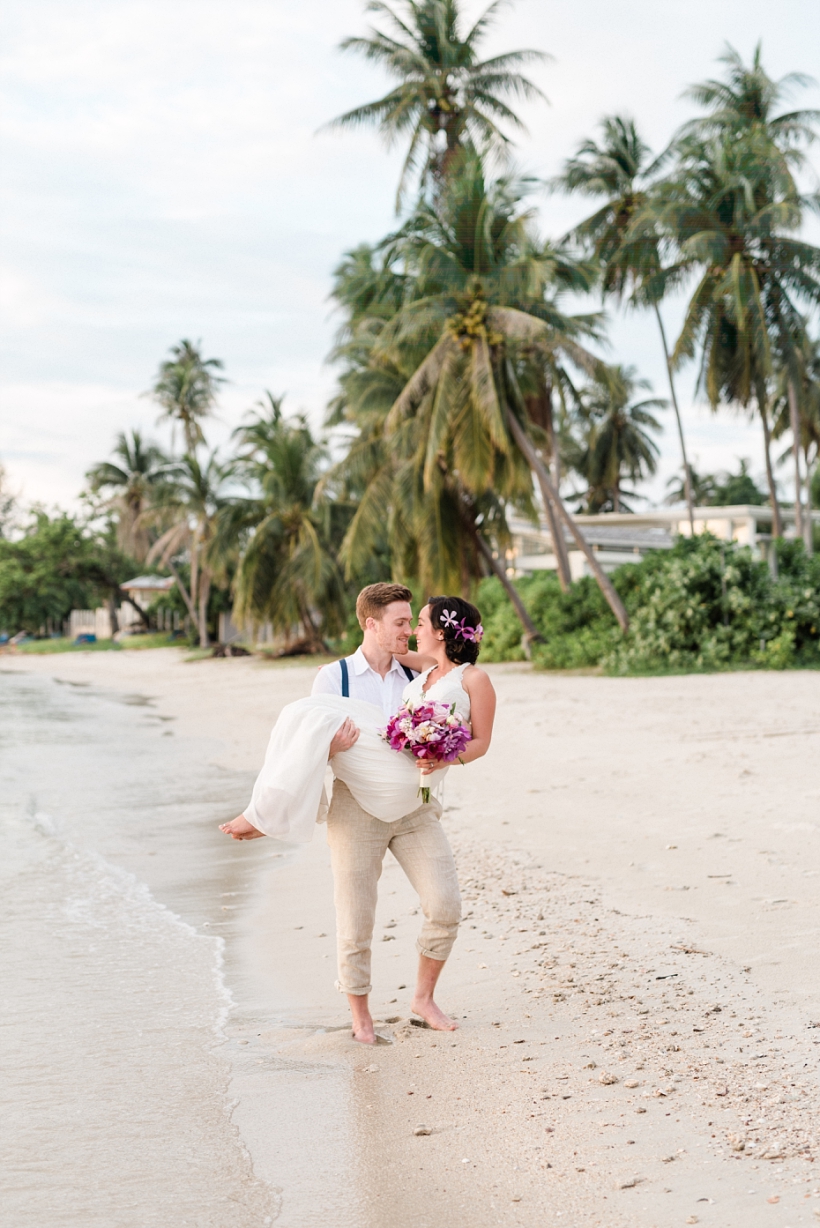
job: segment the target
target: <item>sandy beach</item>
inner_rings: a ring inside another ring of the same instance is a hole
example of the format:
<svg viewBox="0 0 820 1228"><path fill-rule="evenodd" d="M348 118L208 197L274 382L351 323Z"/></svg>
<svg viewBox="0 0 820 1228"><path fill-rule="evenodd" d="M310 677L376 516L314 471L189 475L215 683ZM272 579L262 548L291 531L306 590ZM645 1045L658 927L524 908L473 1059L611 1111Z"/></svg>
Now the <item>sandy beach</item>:
<svg viewBox="0 0 820 1228"><path fill-rule="evenodd" d="M293 849L268 841L218 844L215 820L241 811L279 708L309 691L314 668L244 659L186 661L181 651L2 657L2 673L45 678L147 700L133 718L152 719L151 734L199 746L209 781L207 875L180 840L164 866L135 850L121 863L195 930L224 938L224 977L234 1003L213 1045L229 1072L223 1096L238 1151L266 1199L246 1200L230 1224L337 1228L488 1228L492 1225L664 1228L677 1224L794 1228L820 1219L819 1056L820 687L817 673L754 673L637 679L537 674L522 666L489 666L500 699L497 732L488 758L448 774L444 821L455 848L464 898L465 922L440 986L440 1001L462 1025L452 1037L415 1026L408 1016L418 922L416 899L394 860L385 862L374 948L374 1010L388 1043L367 1049L350 1041L344 1002L335 991L332 888L323 827L309 846ZM111 1226L134 1222L112 1212Z"/></svg>

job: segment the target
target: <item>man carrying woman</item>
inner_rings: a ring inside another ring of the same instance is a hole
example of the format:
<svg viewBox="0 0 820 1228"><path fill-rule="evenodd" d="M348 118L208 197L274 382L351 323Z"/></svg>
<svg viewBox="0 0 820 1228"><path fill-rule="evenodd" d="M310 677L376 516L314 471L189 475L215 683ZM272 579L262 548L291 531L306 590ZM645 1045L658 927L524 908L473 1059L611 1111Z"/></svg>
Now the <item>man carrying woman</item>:
<svg viewBox="0 0 820 1228"><path fill-rule="evenodd" d="M369 1006L371 951L379 877L387 848L391 850L419 895L424 921L417 945L420 960L411 1010L435 1030L453 1030L458 1026L435 1004L434 990L457 933L461 909L456 870L450 845L440 824L441 804L433 797L421 806L405 786L399 802L385 801L385 793L407 769L405 752L400 756L378 741L378 729L406 702L435 701L452 705L458 718L471 727L472 737L458 760L464 765L484 755L490 746L495 709L495 694L488 675L475 665L482 633L478 609L457 597L433 597L425 604L413 629L410 590L401 585L381 583L364 588L357 599L357 615L364 634L361 647L350 657L321 668L314 683L311 701L298 701L303 725L316 742L315 708L323 708L319 718L335 779L327 820L337 920L338 988L348 996L355 1040L365 1044L376 1042ZM235 839L250 839L265 833L281 834L282 765L287 744L274 730L266 762L246 813L221 828ZM420 770L433 786L450 765L427 759ZM416 635L417 652L407 651L410 634ZM287 731L287 737L305 738L306 734ZM413 763L416 784L418 762Z"/></svg>

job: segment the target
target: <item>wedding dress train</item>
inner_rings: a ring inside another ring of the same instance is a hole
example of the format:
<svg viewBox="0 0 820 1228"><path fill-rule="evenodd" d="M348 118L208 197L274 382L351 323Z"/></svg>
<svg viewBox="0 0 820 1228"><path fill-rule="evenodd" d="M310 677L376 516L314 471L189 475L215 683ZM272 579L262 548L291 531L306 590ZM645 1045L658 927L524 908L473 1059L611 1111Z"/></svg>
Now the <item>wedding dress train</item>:
<svg viewBox="0 0 820 1228"><path fill-rule="evenodd" d="M361 732L353 747L334 756L330 766L335 776L345 783L361 807L374 817L385 822L396 821L419 807L420 768L409 752L394 752L377 733L387 722L381 708L360 700L327 694L308 697L287 705L280 714L272 732L262 769L254 786L251 802L243 812L249 823L266 834L293 843L309 843L316 823L325 816L327 805L324 782L331 740L347 717L351 717ZM425 778L424 784L433 787L446 776L446 767Z"/></svg>

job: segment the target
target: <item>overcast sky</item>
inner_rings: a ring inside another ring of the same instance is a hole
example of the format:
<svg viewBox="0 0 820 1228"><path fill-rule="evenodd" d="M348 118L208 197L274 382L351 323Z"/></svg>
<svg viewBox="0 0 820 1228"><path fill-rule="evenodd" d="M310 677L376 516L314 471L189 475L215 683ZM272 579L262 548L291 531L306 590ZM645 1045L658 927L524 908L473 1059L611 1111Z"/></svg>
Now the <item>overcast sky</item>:
<svg viewBox="0 0 820 1228"><path fill-rule="evenodd" d="M384 149L376 133L316 134L325 120L386 90L386 79L357 59L336 51L341 37L367 29L361 0L54 0L5 0L2 60L2 371L0 375L0 457L26 500L70 506L75 500L88 466L107 455L118 430L138 426L167 444L167 432L154 426L157 410L143 395L169 346L183 337L202 341L205 354L223 359L229 380L210 437L220 443L264 389L287 393L290 410L305 409L319 426L335 377L325 362L336 327L328 299L332 271L344 251L391 228L400 156ZM620 0L520 0L502 13L487 53L524 46L546 50L555 60L532 73L552 104L522 108L530 134L517 145L520 167L548 178L605 113L630 113L656 150L692 110L679 96L686 85L716 73L715 59L727 38L747 57L760 37L770 74L813 70L820 41L818 0ZM691 452L698 468L712 471L747 455L757 472L763 467L758 432L727 411L717 418L692 400L691 377L681 383ZM613 319L611 359L637 365L661 396L667 391L651 318ZM543 231L556 238L580 217L585 201L543 196L539 202ZM669 413L665 414L662 473L648 490L657 498L679 461ZM801 91L800 105L820 106L820 90ZM674 332L678 312L669 307L669 327Z"/></svg>

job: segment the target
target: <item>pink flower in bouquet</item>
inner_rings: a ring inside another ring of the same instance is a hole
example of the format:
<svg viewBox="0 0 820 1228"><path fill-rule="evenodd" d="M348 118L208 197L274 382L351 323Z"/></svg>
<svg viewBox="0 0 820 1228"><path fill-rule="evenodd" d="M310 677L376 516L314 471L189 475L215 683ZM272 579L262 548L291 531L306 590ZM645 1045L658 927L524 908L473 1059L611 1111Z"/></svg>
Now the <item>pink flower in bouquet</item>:
<svg viewBox="0 0 820 1228"><path fill-rule="evenodd" d="M426 700L414 706L406 702L389 721L381 735L395 751L409 750L416 759L453 762L458 758L472 737L470 728L461 722L455 714L455 705ZM420 792L424 801L429 801L430 787L420 786Z"/></svg>

